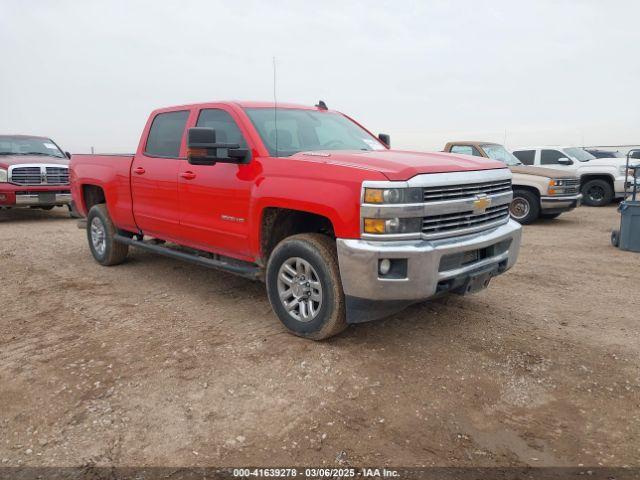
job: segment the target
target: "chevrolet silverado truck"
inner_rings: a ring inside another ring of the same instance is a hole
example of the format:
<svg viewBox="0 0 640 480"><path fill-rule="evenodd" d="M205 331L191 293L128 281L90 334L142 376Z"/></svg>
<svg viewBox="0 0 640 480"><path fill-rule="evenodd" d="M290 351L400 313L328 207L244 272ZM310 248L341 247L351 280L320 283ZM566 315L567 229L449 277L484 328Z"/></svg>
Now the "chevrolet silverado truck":
<svg viewBox="0 0 640 480"><path fill-rule="evenodd" d="M472 141L459 141L446 143L444 152L449 152L489 158L499 161L508 166L513 175L512 185L514 193L510 208L510 213L512 218L522 224L529 224L540 218L554 219L562 213L575 209L581 204L582 195L579 191L580 181L576 176L550 169L536 168L522 164L515 156L505 149L502 145L490 142Z"/></svg>
<svg viewBox="0 0 640 480"><path fill-rule="evenodd" d="M29 207L50 210L56 206L69 206L71 198L68 168L70 154L63 152L55 142L46 137L19 135L0 135L0 208L12 208Z"/></svg>
<svg viewBox="0 0 640 480"><path fill-rule="evenodd" d="M535 168L553 169L558 171L577 176L580 180L580 187L584 205L598 207L607 205L615 199L624 198L625 182L627 177L626 158L597 158L582 148L573 146L536 146L532 147L521 147L512 152L520 161Z"/></svg>
<svg viewBox="0 0 640 480"><path fill-rule="evenodd" d="M328 109L322 101L317 107L251 102L219 102L171 107L152 112L144 129L135 155L72 155L70 170L73 201L85 220L89 248L96 262L106 266L123 263L131 246L266 282L267 296L277 317L292 334L319 340L337 334L350 324L381 318L414 303L448 292L468 294L486 287L492 277L507 271L517 261L522 227L508 216L512 197L511 172L500 161L443 153L424 153L390 150L388 135L375 136L346 115Z"/></svg>

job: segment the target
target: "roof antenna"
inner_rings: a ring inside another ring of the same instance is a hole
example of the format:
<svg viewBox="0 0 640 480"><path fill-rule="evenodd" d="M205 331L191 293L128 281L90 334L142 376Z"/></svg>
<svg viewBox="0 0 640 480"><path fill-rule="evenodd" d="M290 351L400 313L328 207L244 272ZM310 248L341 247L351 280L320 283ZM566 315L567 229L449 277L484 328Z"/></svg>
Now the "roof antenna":
<svg viewBox="0 0 640 480"><path fill-rule="evenodd" d="M318 104L316 105L315 105L318 109L323 110L328 110L326 103L322 100L319 100Z"/></svg>
<svg viewBox="0 0 640 480"><path fill-rule="evenodd" d="M275 136L275 156L279 158L278 149L278 139L277 116L277 106L276 83L276 58L277 57L273 56L273 86L274 108L274 114Z"/></svg>

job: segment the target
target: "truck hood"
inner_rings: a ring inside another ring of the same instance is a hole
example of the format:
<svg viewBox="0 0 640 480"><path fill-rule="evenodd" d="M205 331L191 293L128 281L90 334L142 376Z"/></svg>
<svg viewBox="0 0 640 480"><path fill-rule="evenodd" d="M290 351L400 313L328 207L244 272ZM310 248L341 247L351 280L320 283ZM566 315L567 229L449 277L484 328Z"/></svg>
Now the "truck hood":
<svg viewBox="0 0 640 480"><path fill-rule="evenodd" d="M614 167L618 167L626 164L626 158L597 158L595 159L589 160L585 162L575 162L580 167L593 167L597 166Z"/></svg>
<svg viewBox="0 0 640 480"><path fill-rule="evenodd" d="M509 166L510 170L514 173L539 176L541 177L556 178L576 178L576 175L573 175L569 172L563 172L562 170L556 169L547 168L530 166L524 165L517 165L515 166Z"/></svg>
<svg viewBox="0 0 640 480"><path fill-rule="evenodd" d="M0 155L0 168L6 168L17 165L26 164L50 164L68 166L69 162L69 159L50 156L38 155Z"/></svg>
<svg viewBox="0 0 640 480"><path fill-rule="evenodd" d="M331 151L300 152L292 157L302 160L314 159L314 161L380 172L392 181L405 181L419 174L485 170L505 168L505 165L500 162L485 158L472 156L439 152L424 153L420 152L391 150L369 151Z"/></svg>

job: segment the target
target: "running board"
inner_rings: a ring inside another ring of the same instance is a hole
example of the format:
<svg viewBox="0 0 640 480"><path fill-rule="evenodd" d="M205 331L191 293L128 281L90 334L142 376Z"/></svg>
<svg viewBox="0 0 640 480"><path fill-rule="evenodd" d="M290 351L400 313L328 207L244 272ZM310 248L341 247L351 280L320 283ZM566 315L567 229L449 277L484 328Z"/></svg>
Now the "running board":
<svg viewBox="0 0 640 480"><path fill-rule="evenodd" d="M243 262L234 260L233 263L184 252L160 245L146 242L127 237L122 235L117 234L113 236L115 241L165 256L176 259L189 262L198 265L210 268L221 270L254 280L260 280L262 271L259 267L248 262Z"/></svg>

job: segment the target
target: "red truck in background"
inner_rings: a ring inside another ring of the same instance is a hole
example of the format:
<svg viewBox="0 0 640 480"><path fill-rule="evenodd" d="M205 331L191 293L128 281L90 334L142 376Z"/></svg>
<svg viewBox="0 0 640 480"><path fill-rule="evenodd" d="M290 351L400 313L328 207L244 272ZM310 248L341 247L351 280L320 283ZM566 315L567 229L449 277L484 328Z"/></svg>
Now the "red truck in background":
<svg viewBox="0 0 640 480"><path fill-rule="evenodd" d="M71 200L68 167L70 154L63 152L57 144L47 137L23 135L0 135L0 208L13 208L28 207L49 210L57 206L69 205Z"/></svg>
<svg viewBox="0 0 640 480"><path fill-rule="evenodd" d="M467 294L486 287L493 276L503 273L515 263L519 251L521 226L509 218L509 205L512 197L511 173L502 163L487 159L444 153L424 153L390 150L388 135L375 136L344 114L327 109L322 101L317 107L249 102L216 102L166 108L151 112L135 155L72 155L70 168L73 200L79 213L85 217L89 247L95 259L104 266L123 262L130 246L265 281L269 300L277 316L292 333L312 339L323 339L342 331L347 325L386 316L416 302L447 292Z"/></svg>

